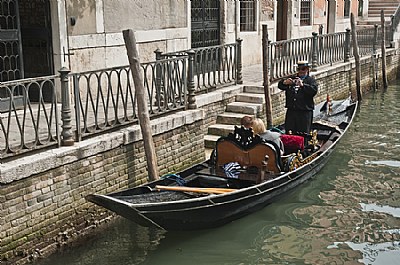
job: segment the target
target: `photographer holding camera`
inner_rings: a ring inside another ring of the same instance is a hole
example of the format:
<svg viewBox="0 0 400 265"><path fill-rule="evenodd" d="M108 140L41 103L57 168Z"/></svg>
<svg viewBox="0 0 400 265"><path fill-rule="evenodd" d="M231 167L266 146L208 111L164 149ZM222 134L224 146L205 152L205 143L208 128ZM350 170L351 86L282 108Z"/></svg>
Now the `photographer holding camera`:
<svg viewBox="0 0 400 265"><path fill-rule="evenodd" d="M309 66L307 61L299 61L297 64L297 74L286 79L282 79L278 84L278 88L285 91L286 101L285 106L287 109L285 120L285 130L287 134L290 131L295 134L306 134L310 133L313 116L314 104L314 97L318 91L318 85L314 78L309 75Z"/></svg>

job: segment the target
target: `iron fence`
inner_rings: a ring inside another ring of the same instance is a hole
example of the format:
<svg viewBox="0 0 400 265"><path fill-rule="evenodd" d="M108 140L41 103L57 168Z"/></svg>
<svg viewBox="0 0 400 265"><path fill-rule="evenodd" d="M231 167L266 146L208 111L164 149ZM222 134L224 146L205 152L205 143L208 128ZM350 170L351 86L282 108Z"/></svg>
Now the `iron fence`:
<svg viewBox="0 0 400 265"><path fill-rule="evenodd" d="M341 33L336 33L319 35L318 42L318 52L319 50L318 59L318 63L317 61L318 66L323 65L327 65L342 61L342 63L345 59L345 55L342 44L346 41L346 32L339 32Z"/></svg>
<svg viewBox="0 0 400 265"><path fill-rule="evenodd" d="M75 141L79 141L83 138L106 130L114 129L117 127L137 122L137 108L132 73L128 65L123 67L119 67L72 74L75 107L76 137ZM187 101L187 75L186 70L188 62L188 56L180 56L169 59L163 59L152 62L142 64L144 86L147 92L147 100L150 117L156 116L185 108Z"/></svg>
<svg viewBox="0 0 400 265"><path fill-rule="evenodd" d="M295 39L275 42L270 44L269 49L270 57L270 76L271 80L277 80L283 77L294 73L295 65L298 61L303 60L311 61L312 57L312 51L311 49L313 41L312 36L307 38Z"/></svg>
<svg viewBox="0 0 400 265"><path fill-rule="evenodd" d="M6 158L26 152L48 147L72 144L92 135L117 129L123 126L137 122L137 109L134 84L131 71L128 66L118 67L71 74L68 69L61 69L59 75L18 80L0 83L0 158ZM195 93L203 93L233 83L242 84L241 41L239 38L235 43L164 54L156 50L156 61L142 64L143 82L146 92L149 114L153 117L186 108L196 108ZM309 60L314 68L340 61L347 62L352 55L350 29L343 33L321 34L313 33L313 37L276 42L268 45L271 82L295 72L295 63L300 60ZM376 46L376 41L382 38L377 26L372 29L359 30L357 34L361 55L372 53ZM69 87L73 89L73 98L69 101ZM393 30L388 26L386 32ZM386 34L388 39L394 36Z"/></svg>
<svg viewBox="0 0 400 265"><path fill-rule="evenodd" d="M375 28L369 27L371 28L368 28L357 30L357 40L359 49L359 53L361 56L369 54L371 54L374 48L376 47L377 41L382 39L382 35L380 30L377 29L379 28ZM376 33L375 30L379 30Z"/></svg>
<svg viewBox="0 0 400 265"><path fill-rule="evenodd" d="M353 57L353 53L350 28L345 32L326 34L321 34L313 33L313 37L279 41L267 44L270 59L269 66L269 78L271 82L296 73L296 63L301 60L307 60L311 65L311 70L317 70L318 66L331 65L338 62L346 62ZM376 45L382 39L382 34L379 26L357 30L357 38L359 53L362 56L373 54L375 50L381 48ZM391 30L390 25L385 28L385 39L388 47L392 43L388 41L391 38L387 32Z"/></svg>
<svg viewBox="0 0 400 265"><path fill-rule="evenodd" d="M197 48L190 50L190 52L193 52L194 57L193 73L195 93L205 93L223 86L235 83L241 83L241 41L239 38L235 43ZM188 55L188 49L183 51L179 51L168 53L161 53L160 51L156 51L156 58L173 58L181 56Z"/></svg>
<svg viewBox="0 0 400 265"><path fill-rule="evenodd" d="M0 84L0 89L2 96L1 100L2 110L0 113L0 159L7 158L14 155L51 146L59 146L60 140L60 124L59 107L57 103L56 87L60 84L60 77L55 75L31 79L27 79L5 82Z"/></svg>
<svg viewBox="0 0 400 265"><path fill-rule="evenodd" d="M394 33L395 33L398 26L400 22L400 4L399 4L394 15L392 16L391 17L390 25L388 25L388 27L387 32L388 32L387 36L389 37L389 41L393 41L394 39Z"/></svg>

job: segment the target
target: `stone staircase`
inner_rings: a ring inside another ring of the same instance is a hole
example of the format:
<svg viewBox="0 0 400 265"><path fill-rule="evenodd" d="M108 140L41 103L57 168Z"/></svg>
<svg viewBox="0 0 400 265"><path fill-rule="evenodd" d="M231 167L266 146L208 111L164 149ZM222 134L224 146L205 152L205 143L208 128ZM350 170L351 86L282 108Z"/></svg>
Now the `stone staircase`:
<svg viewBox="0 0 400 265"><path fill-rule="evenodd" d="M388 18L396 12L397 8L400 3L400 0L369 0L368 13L368 17L371 18L378 18L380 21L381 11L383 8L385 16L386 20Z"/></svg>
<svg viewBox="0 0 400 265"><path fill-rule="evenodd" d="M263 111L263 106L265 102L263 87L253 86L245 86L243 89L244 92L240 93L235 96L235 102L229 103L226 107L225 112L217 116L216 124L212 125L208 127L208 134L204 138L204 144L206 149L206 153L215 147L215 143L221 136L225 136L234 130L234 125L240 126L240 119L245 115L256 117Z"/></svg>
<svg viewBox="0 0 400 265"><path fill-rule="evenodd" d="M380 20L381 12L382 8L384 11L385 19L386 23L390 23L391 16L394 15L400 3L400 0L369 0L368 9L368 17L360 20L358 24L361 25L369 25L380 24Z"/></svg>

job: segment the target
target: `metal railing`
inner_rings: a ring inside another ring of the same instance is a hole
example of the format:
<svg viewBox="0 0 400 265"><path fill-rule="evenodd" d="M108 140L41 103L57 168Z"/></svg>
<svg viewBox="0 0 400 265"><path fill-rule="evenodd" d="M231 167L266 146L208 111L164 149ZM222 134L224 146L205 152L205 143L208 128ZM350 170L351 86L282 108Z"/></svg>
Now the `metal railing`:
<svg viewBox="0 0 400 265"><path fill-rule="evenodd" d="M307 38L296 39L274 42L269 45L270 61L270 73L271 80L276 80L288 75L293 74L293 69L295 69L295 65L298 61L303 60L311 61L312 57L312 51L311 49L313 41L312 36Z"/></svg>
<svg viewBox="0 0 400 265"><path fill-rule="evenodd" d="M137 122L137 109L135 97L135 89L131 72L128 66L105 69L71 74L68 69L61 69L59 76L50 76L19 80L2 83L0 87L2 97L0 103L4 110L0 114L0 159L6 158L52 146L72 145L74 141L79 141L89 136L103 132L117 129L123 126ZM188 87L191 83L188 79L188 68L193 68L193 62L187 55L171 59L165 59L142 64L144 86L147 91L147 98L150 118L186 108L195 107L194 93L189 93ZM70 87L73 88L72 108L70 104ZM61 95L57 97L56 88L61 88Z"/></svg>
<svg viewBox="0 0 400 265"><path fill-rule="evenodd" d="M27 150L35 150L51 146L59 146L60 140L59 126L61 123L59 119L60 115L57 103L56 88L56 84L60 82L60 76L46 76L37 78L19 80L1 83L0 88L2 95L2 103L3 109L0 115L0 158L5 158L22 153Z"/></svg>
<svg viewBox="0 0 400 265"><path fill-rule="evenodd" d="M350 28L344 32L318 35L314 32L312 37L280 41L267 44L270 59L269 66L269 75L270 81L275 81L287 76L295 74L296 70L295 66L298 61L303 60L307 60L311 65L311 70L317 70L318 66L331 65L338 62L346 62L353 57L353 53ZM357 38L359 50L359 55L364 56L373 53L377 43L382 39L382 34L378 25L372 28L361 29L357 30ZM391 44L388 40L387 32L386 34L386 42L389 47ZM390 31L390 26L386 26L385 32Z"/></svg>
<svg viewBox="0 0 400 265"><path fill-rule="evenodd" d="M207 47L197 48L190 50L179 51L168 53L163 53L158 50L155 51L157 59L166 58L173 58L193 53L194 62L193 69L195 93L205 93L216 89L220 87L234 83L242 84L241 65L241 44L242 40L238 39L236 43L213 46Z"/></svg>
<svg viewBox="0 0 400 265"><path fill-rule="evenodd" d="M25 79L2 83L0 87L1 103L5 110L0 117L1 132L0 137L0 155L1 159L53 145L70 145L85 138L105 131L114 130L122 126L137 122L137 109L132 74L129 66L118 67L78 73L72 73L67 69L61 69L59 76L53 76ZM237 43L196 49L189 51L167 55L158 56L156 61L142 64L144 86L147 91L148 109L151 117L186 108L196 108L195 93L204 92L233 82L241 83L241 60L237 59L241 57L241 39ZM61 88L61 95L57 99L56 87ZM36 94L37 102L31 103L32 94ZM70 86L74 90L70 101ZM61 102L61 112L58 108L57 102Z"/></svg>
<svg viewBox="0 0 400 265"><path fill-rule="evenodd" d="M132 73L129 66L126 66L72 74L75 107L76 137L75 141L80 141L82 138L107 130L128 124L131 124L137 121L137 110ZM187 73L188 56L181 56L170 59L164 59L142 64L144 86L147 91L147 96L149 113L151 117L186 108L188 94L187 91Z"/></svg>
<svg viewBox="0 0 400 265"><path fill-rule="evenodd" d="M43 148L72 144L92 135L117 129L123 126L137 122L135 91L132 74L128 66L118 67L71 74L68 69L61 69L58 75L5 82L0 84L0 106L3 110L0 114L0 159ZM156 61L142 64L144 86L147 91L149 114L153 117L186 108L192 109L196 107L195 95L233 83L242 84L241 40L237 39L237 43L164 54L156 50ZM350 29L343 33L321 34L313 33L313 37L276 42L268 45L271 82L295 72L295 64L299 60L308 60L314 69L335 62L348 61L352 56ZM380 32L375 26L374 30L359 30L357 35L361 54L373 53L377 45L373 40L382 38ZM57 96L57 87L61 93ZM393 29L387 26L386 31ZM72 94L72 101L68 98ZM72 87L73 93L69 92Z"/></svg>
<svg viewBox="0 0 400 265"><path fill-rule="evenodd" d="M394 15L392 16L391 17L391 21L389 31L387 35L389 36L391 42L392 41L394 40L394 33L395 33L398 26L400 22L400 4L399 4Z"/></svg>
<svg viewBox="0 0 400 265"><path fill-rule="evenodd" d="M319 35L318 40L318 50L319 52L317 65L327 65L342 61L342 63L345 59L345 54L343 50L343 46L342 44L346 42L346 32L339 32L341 33L336 33Z"/></svg>

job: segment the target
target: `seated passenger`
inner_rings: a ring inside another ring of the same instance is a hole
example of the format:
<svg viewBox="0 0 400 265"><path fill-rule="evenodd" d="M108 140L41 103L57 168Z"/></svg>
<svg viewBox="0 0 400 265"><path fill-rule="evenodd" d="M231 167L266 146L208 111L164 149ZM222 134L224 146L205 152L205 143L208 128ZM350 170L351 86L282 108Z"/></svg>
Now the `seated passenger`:
<svg viewBox="0 0 400 265"><path fill-rule="evenodd" d="M241 125L246 128L247 128L247 129L252 127L253 119L253 117L246 115L247 116L243 116L241 119Z"/></svg>
<svg viewBox="0 0 400 265"><path fill-rule="evenodd" d="M252 126L254 134L259 134L262 139L273 142L278 146L280 150L280 154L283 155L284 153L284 146L280 138L281 134L277 132L273 132L269 130L266 130L266 128L263 121L259 118L255 118L254 120L253 118Z"/></svg>

